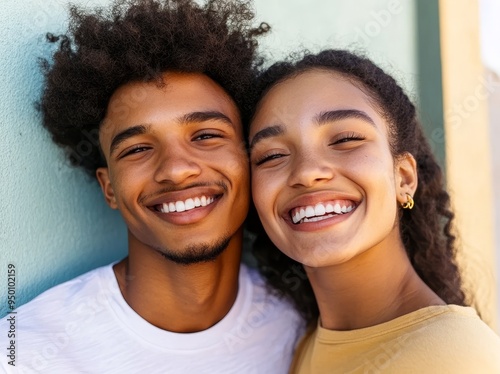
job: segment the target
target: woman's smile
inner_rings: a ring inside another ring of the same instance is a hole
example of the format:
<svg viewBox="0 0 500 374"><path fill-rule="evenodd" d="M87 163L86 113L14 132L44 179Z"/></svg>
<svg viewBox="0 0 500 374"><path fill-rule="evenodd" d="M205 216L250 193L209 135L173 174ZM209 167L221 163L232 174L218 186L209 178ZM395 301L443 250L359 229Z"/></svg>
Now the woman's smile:
<svg viewBox="0 0 500 374"><path fill-rule="evenodd" d="M383 241L394 229L397 216L397 166L392 156L388 138L388 125L368 96L360 89L338 74L321 70L311 70L288 79L273 87L261 100L250 128L252 187L255 205L264 226L270 238L283 252L297 261L312 266L327 266L349 259Z"/></svg>

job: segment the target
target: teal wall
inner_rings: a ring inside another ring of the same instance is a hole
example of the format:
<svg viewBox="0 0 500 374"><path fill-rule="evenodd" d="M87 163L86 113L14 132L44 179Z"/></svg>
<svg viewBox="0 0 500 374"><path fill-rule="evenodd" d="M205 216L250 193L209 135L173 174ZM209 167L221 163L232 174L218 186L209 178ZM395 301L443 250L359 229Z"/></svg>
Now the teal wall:
<svg viewBox="0 0 500 374"><path fill-rule="evenodd" d="M95 267L123 257L126 253L125 228L118 214L107 207L96 183L86 177L82 172L68 167L61 150L54 146L43 128L34 105L41 92L42 78L37 65L37 58L51 54L42 36L48 31L56 33L66 29L66 1L23 0L2 5L0 13L0 143L1 198L0 203L0 274L0 300L6 300L7 265L12 262L16 267L18 305L27 302L46 289ZM365 52L396 77L407 89L414 99L418 99L419 74L416 10L415 0L359 0L351 2L343 0L273 0L255 0L258 18L269 22L274 30L262 45L261 50L272 60L284 57L288 52L305 48L316 51L324 47L346 47ZM107 4L109 0L79 0L76 4ZM0 301L0 317L7 313L7 304Z"/></svg>
<svg viewBox="0 0 500 374"><path fill-rule="evenodd" d="M439 7L438 0L416 1L417 39L417 64L418 68L417 83L419 90L420 115L424 129L425 129L432 148L440 163L443 168L445 167L445 142L444 125L442 80L439 31Z"/></svg>
<svg viewBox="0 0 500 374"><path fill-rule="evenodd" d="M314 52L324 48L346 48L365 53L398 79L407 89L412 97L417 98L416 76L418 72L416 56L417 48L416 0L358 0L354 1L338 0L301 0L281 1L255 0L258 18L271 23L272 32L263 45L262 51L272 59L278 59L286 56L292 51L307 49Z"/></svg>
<svg viewBox="0 0 500 374"><path fill-rule="evenodd" d="M37 63L37 57L48 56L50 52L43 38L46 31L61 32L65 28L66 8L62 1L24 0L2 5L0 11L0 121L0 193L0 275L0 317L7 312L6 296L7 290L7 267L11 262L16 268L16 287L17 305L25 303L41 292L50 287L93 268L124 256L126 252L125 229L118 214L106 207L97 184L78 170L68 167L61 150L52 144L46 131L42 128L39 115L34 106L41 92L42 78Z"/></svg>

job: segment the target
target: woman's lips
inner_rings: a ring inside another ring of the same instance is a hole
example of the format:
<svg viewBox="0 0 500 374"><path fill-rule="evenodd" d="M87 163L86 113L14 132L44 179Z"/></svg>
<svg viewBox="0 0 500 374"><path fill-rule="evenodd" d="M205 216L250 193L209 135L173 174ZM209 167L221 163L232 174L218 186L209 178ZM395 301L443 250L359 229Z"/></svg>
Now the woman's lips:
<svg viewBox="0 0 500 374"><path fill-rule="evenodd" d="M330 201L320 202L313 205L307 205L295 207L289 211L290 218L294 224L298 224L310 222L315 222L338 215L348 213L355 209L357 205L354 201L348 200L328 200Z"/></svg>
<svg viewBox="0 0 500 374"><path fill-rule="evenodd" d="M348 213L355 209L357 205L353 200L330 200L328 201L320 202L313 205L309 205L297 206L289 211L290 218L295 225L309 222L316 222L338 215Z"/></svg>

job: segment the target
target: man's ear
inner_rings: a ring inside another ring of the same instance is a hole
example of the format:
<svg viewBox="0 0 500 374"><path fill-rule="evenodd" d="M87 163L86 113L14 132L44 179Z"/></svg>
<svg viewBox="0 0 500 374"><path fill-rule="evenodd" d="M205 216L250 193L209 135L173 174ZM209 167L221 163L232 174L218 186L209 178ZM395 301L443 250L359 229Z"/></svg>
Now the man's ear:
<svg viewBox="0 0 500 374"><path fill-rule="evenodd" d="M418 186L418 182L417 167L415 158L410 153L406 152L398 157L397 158L395 164L395 179L396 185L397 201L401 204L406 203L408 199L407 194L413 197Z"/></svg>
<svg viewBox="0 0 500 374"><path fill-rule="evenodd" d="M96 176L98 180L104 195L105 199L107 203L113 210L118 208L113 188L110 181L108 167L101 167L96 170Z"/></svg>

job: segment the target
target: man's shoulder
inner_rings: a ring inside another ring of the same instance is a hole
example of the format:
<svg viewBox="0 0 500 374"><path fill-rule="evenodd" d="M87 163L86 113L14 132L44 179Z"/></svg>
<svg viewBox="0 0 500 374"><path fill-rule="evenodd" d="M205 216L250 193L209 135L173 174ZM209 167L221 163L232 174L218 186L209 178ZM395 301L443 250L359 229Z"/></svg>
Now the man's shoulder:
<svg viewBox="0 0 500 374"><path fill-rule="evenodd" d="M114 347L124 340L125 333L120 335L120 325L117 321L112 304L119 290L111 264L90 271L75 278L51 288L17 309L0 321L0 329L5 330L7 323L12 324L15 355L18 359L15 366L23 369L18 372L47 372L55 373L76 372L76 368L95 357L101 356L98 365L102 365L103 357L109 349ZM106 343L97 348L101 339ZM6 365L6 361L0 361L0 366Z"/></svg>
<svg viewBox="0 0 500 374"><path fill-rule="evenodd" d="M280 296L271 286L267 284L264 278L256 268L250 267L242 263L241 267L241 271L243 276L251 286L252 292L252 296L253 302L264 302L277 303L282 304L287 306L291 305L285 298Z"/></svg>
<svg viewBox="0 0 500 374"><path fill-rule="evenodd" d="M289 325L287 326L298 326L302 332L303 326L303 322L301 316L291 302L286 297L281 295L269 285L266 282L257 269L242 265L250 284L252 288L252 308L254 313L259 312L261 313L263 317L270 320L277 319L281 321L288 321Z"/></svg>
<svg viewBox="0 0 500 374"><path fill-rule="evenodd" d="M260 357L264 354L273 359L274 364L281 362L282 367L289 365L294 346L298 338L304 332L304 323L298 312L287 299L281 297L268 286L257 270L242 265L241 272L239 294L237 300L230 313L226 316L231 322L226 330L221 333L222 340L232 354L239 352L246 355L258 354Z"/></svg>
<svg viewBox="0 0 500 374"><path fill-rule="evenodd" d="M46 325L51 322L56 323L61 322L61 318L73 314L79 309L84 309L85 306L96 302L100 302L106 292L110 293L112 289L112 285L109 281L109 275L112 271L112 264L97 268L53 287L45 291L27 303L19 307L15 311L20 323L20 328L27 327L24 322L34 326ZM4 324L7 317L4 317L0 322L0 324Z"/></svg>

